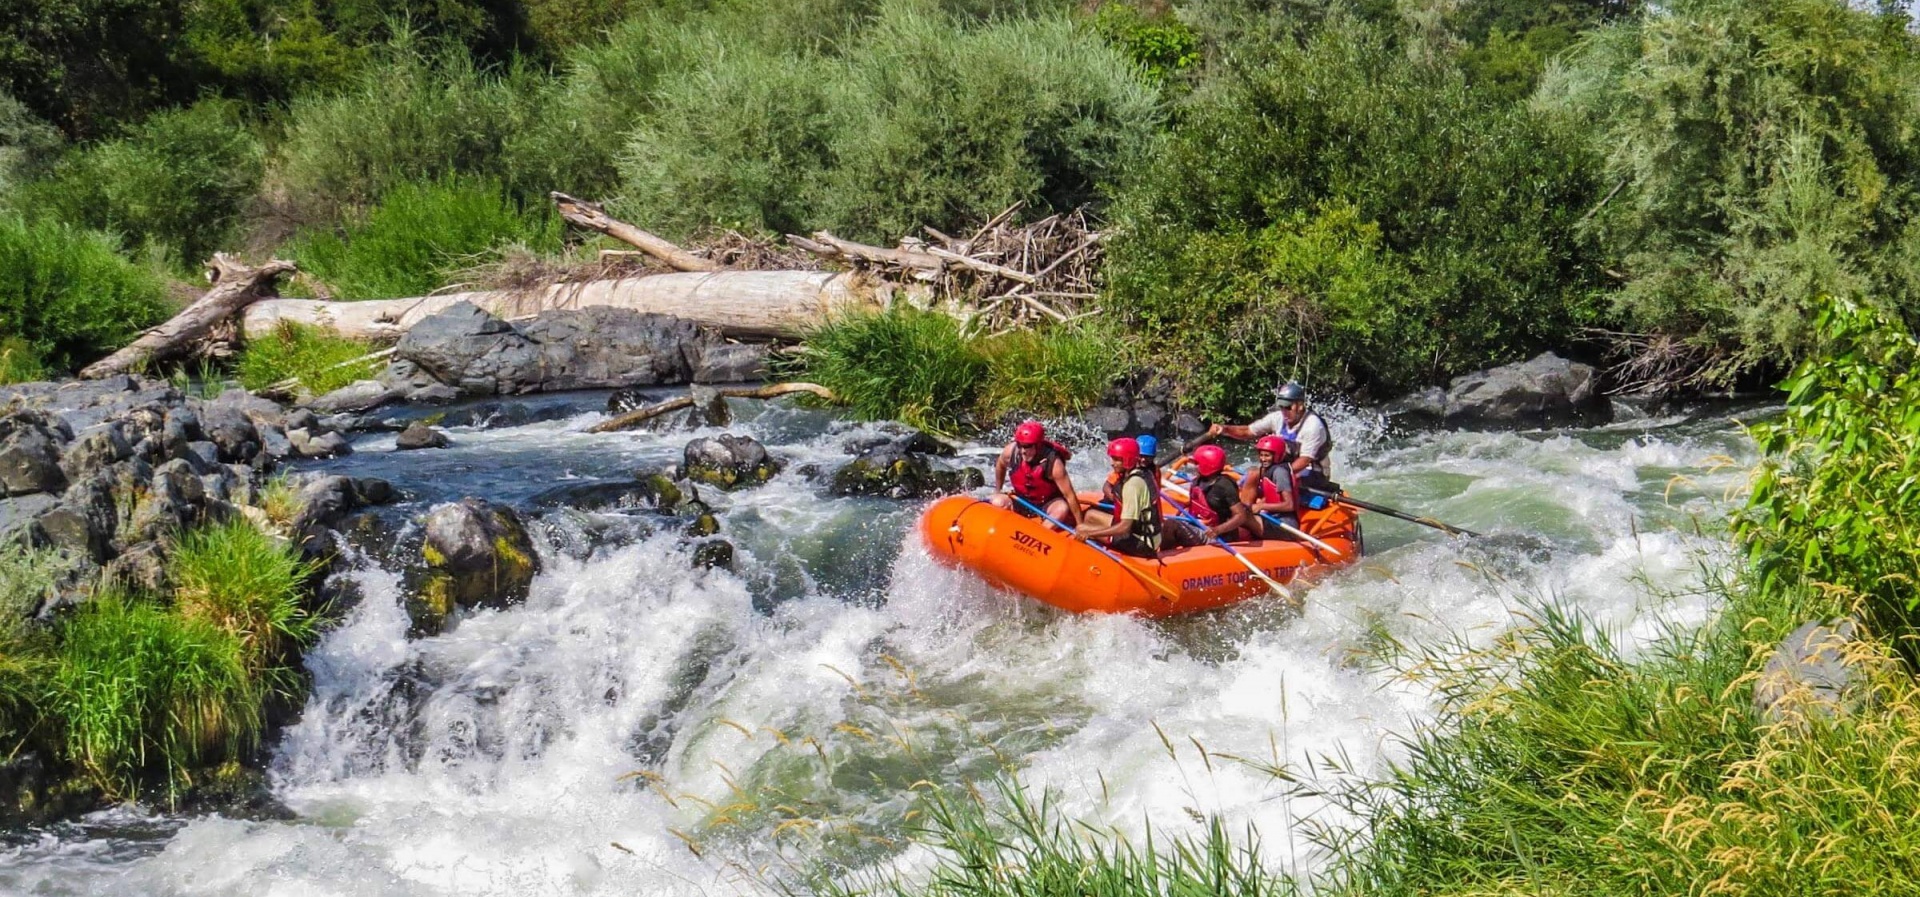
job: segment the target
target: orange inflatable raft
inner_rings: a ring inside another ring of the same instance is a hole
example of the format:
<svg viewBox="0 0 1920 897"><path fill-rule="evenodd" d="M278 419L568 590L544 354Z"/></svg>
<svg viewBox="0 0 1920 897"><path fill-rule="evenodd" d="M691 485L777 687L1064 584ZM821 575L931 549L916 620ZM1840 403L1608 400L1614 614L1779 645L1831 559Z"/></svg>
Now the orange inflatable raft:
<svg viewBox="0 0 1920 897"><path fill-rule="evenodd" d="M968 496L952 496L935 502L921 518L921 533L935 558L948 565L968 569L994 585L1072 612L1132 613L1155 617L1207 610L1270 594L1270 589L1222 547L1208 546L1169 550L1154 560L1107 554L1072 539L1048 521L997 508L986 501ZM1301 529L1328 545L1326 549L1302 542L1274 540L1235 544L1235 549L1270 578L1286 584L1310 569L1353 563L1362 552L1356 512L1337 503L1322 511L1306 511Z"/></svg>

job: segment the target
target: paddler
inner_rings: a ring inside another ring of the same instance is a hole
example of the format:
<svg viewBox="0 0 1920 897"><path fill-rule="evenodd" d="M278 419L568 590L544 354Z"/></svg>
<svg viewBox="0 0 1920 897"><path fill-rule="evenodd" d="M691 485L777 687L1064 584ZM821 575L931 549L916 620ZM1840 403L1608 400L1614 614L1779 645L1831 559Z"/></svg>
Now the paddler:
<svg viewBox="0 0 1920 897"><path fill-rule="evenodd" d="M1090 522L1081 524L1072 535L1076 541L1101 540L1114 552L1149 559L1157 556L1162 540L1162 518L1152 473L1143 457L1137 440L1123 437L1110 442L1107 449L1114 475L1119 481L1115 514L1104 524ZM1090 511L1089 517L1099 513Z"/></svg>
<svg viewBox="0 0 1920 897"><path fill-rule="evenodd" d="M1139 452L1139 467L1149 474L1154 493L1158 496L1161 486L1161 474L1156 461L1157 438L1149 434L1133 437ZM1121 487L1131 469L1115 468L1104 481L1099 497L1090 500L1109 509L1121 507ZM1108 526L1114 519L1111 511L1098 507L1085 507L1082 521L1100 527ZM1109 444L1109 457L1111 452L1117 441ZM1082 501L1090 501L1084 495Z"/></svg>
<svg viewBox="0 0 1920 897"><path fill-rule="evenodd" d="M1246 425L1212 424L1203 438L1225 437L1245 441L1273 435L1296 442L1299 455L1290 463L1298 477L1304 484L1324 483L1331 475L1330 465L1333 440L1325 420L1308 406L1307 393L1300 383L1287 382L1274 390L1277 409L1265 416Z"/></svg>
<svg viewBox="0 0 1920 897"><path fill-rule="evenodd" d="M1082 508L1067 474L1065 462L1070 458L1070 451L1047 439L1041 422L1029 419L1016 427L1013 440L1004 448L996 460L994 494L989 501L996 507L1013 510L1029 517L1032 513L1011 498L1016 495L1054 519L1075 527L1081 522Z"/></svg>
<svg viewBox="0 0 1920 897"><path fill-rule="evenodd" d="M1205 545L1217 537L1230 542L1256 540L1260 535L1250 526L1254 519L1249 505L1242 500L1239 485L1230 474L1225 473L1226 457L1224 449L1215 445L1204 445L1190 453L1196 476L1190 485L1185 510L1199 525L1178 521L1169 527L1169 533L1180 546Z"/></svg>
<svg viewBox="0 0 1920 897"><path fill-rule="evenodd" d="M1256 442L1256 466L1245 473L1240 485L1240 498L1255 514L1253 525L1262 529L1266 539L1294 539L1293 535L1273 521L1299 528L1296 474L1291 466L1298 453L1297 445L1277 435L1266 435Z"/></svg>

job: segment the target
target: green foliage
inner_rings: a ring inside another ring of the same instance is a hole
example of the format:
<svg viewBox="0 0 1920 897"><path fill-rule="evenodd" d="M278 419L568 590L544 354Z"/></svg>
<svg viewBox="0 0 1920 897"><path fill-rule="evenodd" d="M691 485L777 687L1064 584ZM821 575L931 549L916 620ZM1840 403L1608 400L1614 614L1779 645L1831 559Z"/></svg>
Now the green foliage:
<svg viewBox="0 0 1920 897"><path fill-rule="evenodd" d="M0 214L0 331L26 343L45 363L63 368L123 345L144 328L160 321L167 313L163 283L150 272L129 263L115 252L112 240L104 235L45 220L30 222Z"/></svg>
<svg viewBox="0 0 1920 897"><path fill-rule="evenodd" d="M858 416L867 419L894 419L937 433L955 433L1011 413L1062 414L1076 411L1098 399L1125 363L1115 338L1098 330L1063 326L1041 333L1012 333L997 337L970 339L950 316L900 306L886 313L847 315L811 332L795 374L827 387Z"/></svg>
<svg viewBox="0 0 1920 897"><path fill-rule="evenodd" d="M321 395L369 376L376 370L376 362L352 362L376 351L372 344L335 336L326 330L285 322L272 333L248 341L237 359L235 372L242 386L251 390L259 390L292 378L298 378L303 389L314 395Z"/></svg>
<svg viewBox="0 0 1920 897"><path fill-rule="evenodd" d="M947 227L984 219L1017 199L1060 210L1092 201L1121 168L1144 153L1155 119L1154 95L1130 64L1091 33L1061 16L999 19L980 23L895 1L831 55L714 37L722 51L660 79L654 113L640 120L621 163L627 214L676 234L716 222L753 230L805 231L824 226L861 239L894 239L924 224Z"/></svg>
<svg viewBox="0 0 1920 897"><path fill-rule="evenodd" d="M262 723L260 686L248 673L245 648L236 636L209 622L185 619L150 601L122 595L97 595L62 627L46 711L61 723L66 757L111 796L131 797L150 775L160 775L172 786L184 785L191 769L209 760L232 755L258 737Z"/></svg>
<svg viewBox="0 0 1920 897"><path fill-rule="evenodd" d="M25 340L14 336L0 337L0 385L37 381L45 378L46 373L43 363L32 345Z"/></svg>
<svg viewBox="0 0 1920 897"><path fill-rule="evenodd" d="M1595 269L1573 226L1595 188L1591 162L1577 134L1522 108L1489 105L1448 68L1415 61L1364 26L1336 17L1308 39L1246 48L1243 58L1196 88L1165 146L1116 198L1120 237L1109 254L1110 303L1190 373L1187 390L1217 410L1248 412L1280 378L1388 393L1569 342L1577 330L1597 320Z"/></svg>
<svg viewBox="0 0 1920 897"><path fill-rule="evenodd" d="M170 43L173 36L181 33L189 5L163 0L48 0L8 4L0 20L0 89L23 101L38 117L50 121L74 138L91 138L113 133L119 123L140 118L153 109L192 100L198 89L187 63Z"/></svg>
<svg viewBox="0 0 1920 897"><path fill-rule="evenodd" d="M1199 34L1169 13L1151 17L1131 3L1116 0L1101 5L1094 17L1094 28L1118 47L1155 83L1163 83L1198 64L1201 58Z"/></svg>
<svg viewBox="0 0 1920 897"><path fill-rule="evenodd" d="M1548 61L1574 45L1581 34L1604 22L1623 20L1639 14L1643 4L1637 0L1480 0L1451 7L1446 17L1448 26L1467 43L1459 52L1460 65L1472 85L1505 102L1519 101L1532 92Z"/></svg>
<svg viewBox="0 0 1920 897"><path fill-rule="evenodd" d="M305 583L316 573L317 564L302 561L288 545L240 518L190 532L177 543L169 568L174 586L176 611L185 620L209 624L238 639L249 674L258 680L298 659L296 649L311 640L314 622L303 606Z"/></svg>
<svg viewBox="0 0 1920 897"><path fill-rule="evenodd" d="M321 0L205 0L192 4L180 43L208 72L208 79L227 86L229 92L256 102L284 101L300 91L328 90L343 85L363 60L364 51L360 44L370 36L338 32L323 15L337 5Z"/></svg>
<svg viewBox="0 0 1920 897"><path fill-rule="evenodd" d="M195 266L223 245L242 209L259 185L263 166L261 145L249 133L236 105L223 101L204 101L184 110L160 113L140 124L127 137L93 146L61 160L49 181L36 187L30 195L36 206L67 222L122 235L128 247L164 247L182 263Z"/></svg>
<svg viewBox="0 0 1920 897"><path fill-rule="evenodd" d="M62 141L58 132L45 122L36 117L26 106L7 93L0 91L0 208L22 213L26 211L17 200L18 193L30 182L43 174L56 157Z"/></svg>
<svg viewBox="0 0 1920 897"><path fill-rule="evenodd" d="M297 238L290 251L302 268L330 286L339 297L356 300L422 296L446 284L453 273L472 267L489 253L509 243L544 252L558 252L561 221L543 204L531 210L522 208L495 182L447 177L436 181L402 184L389 191L364 219L337 233L325 230Z"/></svg>
<svg viewBox="0 0 1920 897"><path fill-rule="evenodd" d="M1736 519L1736 532L1747 548L1762 589L1790 591L1816 587L1842 607L1864 611L1881 632L1900 637L1914 632L1920 621L1920 378L1920 347L1902 326L1857 303L1836 300L1823 307L1814 322L1821 340L1818 355L1803 362L1784 382L1788 405L1785 416L1750 427L1768 458L1756 475L1746 512Z"/></svg>
<svg viewBox="0 0 1920 897"><path fill-rule="evenodd" d="M1916 200L1920 193L1920 55L1904 24L1830 0L1697 1L1677 4L1667 12L1599 30L1541 89L1544 102L1582 118L1605 153L1606 180L1620 188L1589 223L1627 278L1618 306L1632 328L1685 340L1698 356L1692 374L1699 383L1724 386L1746 372L1790 364L1811 346L1809 303L1819 295L1869 298L1920 321L1920 278L1915 278Z"/></svg>

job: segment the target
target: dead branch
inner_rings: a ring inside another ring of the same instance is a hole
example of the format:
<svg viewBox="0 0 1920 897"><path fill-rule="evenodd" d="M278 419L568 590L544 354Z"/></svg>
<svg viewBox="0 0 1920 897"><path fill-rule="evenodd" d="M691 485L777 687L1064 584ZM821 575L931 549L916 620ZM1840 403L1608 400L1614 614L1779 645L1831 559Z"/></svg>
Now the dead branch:
<svg viewBox="0 0 1920 897"><path fill-rule="evenodd" d="M144 333L130 344L82 370L79 375L82 379L98 379L127 372L138 366L187 354L193 345L206 339L215 328L261 297L273 295L278 277L298 270L293 262L275 259L257 267L250 267L224 253L216 253L207 266L212 287L197 300L167 322Z"/></svg>
<svg viewBox="0 0 1920 897"><path fill-rule="evenodd" d="M564 220L575 225L602 233L633 245L677 270L685 272L705 272L721 270L721 266L710 260L693 254L665 239L607 215L600 206L556 191L550 194Z"/></svg>
<svg viewBox="0 0 1920 897"><path fill-rule="evenodd" d="M692 396L682 396L617 416L588 428L590 433L616 432L633 428L659 415L692 406L695 400ZM811 393L829 401L835 400L830 390L816 384L801 382L788 382L753 388L735 388L715 390L720 397L768 399L798 392Z"/></svg>

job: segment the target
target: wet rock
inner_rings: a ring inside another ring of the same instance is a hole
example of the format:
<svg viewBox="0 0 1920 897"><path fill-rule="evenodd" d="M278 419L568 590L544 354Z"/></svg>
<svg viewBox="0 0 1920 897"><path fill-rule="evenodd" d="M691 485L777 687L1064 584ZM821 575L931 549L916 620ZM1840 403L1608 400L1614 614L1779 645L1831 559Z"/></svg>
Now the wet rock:
<svg viewBox="0 0 1920 897"><path fill-rule="evenodd" d="M1175 417L1174 428L1176 435L1183 439L1192 439L1205 432L1209 427L1194 414L1182 412Z"/></svg>
<svg viewBox="0 0 1920 897"><path fill-rule="evenodd" d="M60 466L62 444L56 431L35 420L25 419L24 413L0 428L6 432L0 439L0 497L62 491L67 486L67 478Z"/></svg>
<svg viewBox="0 0 1920 897"><path fill-rule="evenodd" d="M1877 667L1888 662L1869 642L1863 641L1853 619L1807 622L1785 637L1765 664L1754 686L1753 705L1757 719L1766 724L1804 725L1811 719L1828 719L1852 711L1865 697L1867 682Z"/></svg>
<svg viewBox="0 0 1920 897"><path fill-rule="evenodd" d="M937 467L922 454L905 451L901 445L894 444L869 450L833 473L830 491L835 495L881 496L898 499L923 498L973 489L985 484L981 471L970 467L956 470Z"/></svg>
<svg viewBox="0 0 1920 897"><path fill-rule="evenodd" d="M418 588L409 596L408 607L416 633L427 634L442 631L455 608L504 607L523 602L541 565L526 527L512 510L474 497L433 507L426 518L422 557L426 565Z"/></svg>
<svg viewBox="0 0 1920 897"><path fill-rule="evenodd" d="M401 497L399 491L387 480L375 477L356 477L353 482L360 501L366 505L385 505L396 501Z"/></svg>
<svg viewBox="0 0 1920 897"><path fill-rule="evenodd" d="M286 431L286 438L296 454L308 458L323 458L351 454L351 446L347 439L338 433L327 431L316 432L303 428L294 428Z"/></svg>
<svg viewBox="0 0 1920 897"><path fill-rule="evenodd" d="M764 446L752 437L734 434L723 434L717 437L702 437L689 442L684 450L682 472L686 479L715 486L727 490L762 485L779 472L780 466L769 454Z"/></svg>
<svg viewBox="0 0 1920 897"><path fill-rule="evenodd" d="M0 829L19 831L28 826L47 823L86 812L104 803L106 798L80 777L73 776L46 762L37 752L25 751L0 760Z"/></svg>
<svg viewBox="0 0 1920 897"><path fill-rule="evenodd" d="M705 569L731 569L735 555L734 545L723 539L711 539L696 545L693 554L693 562L695 566Z"/></svg>
<svg viewBox="0 0 1920 897"><path fill-rule="evenodd" d="M406 397L409 402L417 404L448 404L459 400L463 395L459 389L439 383L434 383L408 393Z"/></svg>
<svg viewBox="0 0 1920 897"><path fill-rule="evenodd" d="M1387 414L1402 422L1432 423L1465 428L1545 425L1571 422L1602 423L1611 415L1609 402L1599 389L1599 376L1596 368L1548 352L1523 362L1472 373L1454 379L1442 393L1431 388L1388 404Z"/></svg>
<svg viewBox="0 0 1920 897"><path fill-rule="evenodd" d="M763 344L729 343L705 343L696 350L691 377L692 382L705 384L750 382L764 380L768 372L769 347Z"/></svg>
<svg viewBox="0 0 1920 897"><path fill-rule="evenodd" d="M326 415L364 412L404 398L408 391L377 380L357 380L350 384L305 402L305 406L318 414Z"/></svg>
<svg viewBox="0 0 1920 897"><path fill-rule="evenodd" d="M1102 405L1085 410L1080 416L1083 421L1111 438L1132 432L1132 414L1126 409L1112 406Z"/></svg>
<svg viewBox="0 0 1920 897"><path fill-rule="evenodd" d="M261 457L272 460L279 460L294 456L296 452L294 446L283 429L276 425L266 425L259 428L258 432L261 438L262 448Z"/></svg>
<svg viewBox="0 0 1920 897"><path fill-rule="evenodd" d="M528 504L540 508L555 508L562 507L585 511L632 510L647 510L673 514L684 501L682 491L671 479L659 474L644 478L628 480L605 480L566 484L546 490L532 497Z"/></svg>
<svg viewBox="0 0 1920 897"><path fill-rule="evenodd" d="M396 436L396 450L410 450L448 447L453 443L445 433L416 421Z"/></svg>
<svg viewBox="0 0 1920 897"><path fill-rule="evenodd" d="M639 424L636 429L657 432L728 426L732 420L731 408L719 391L710 387L694 386L689 389L688 398L693 399L690 406L656 415ZM659 396L657 390L628 389L617 391L609 397L607 412L611 415L621 415L673 399Z"/></svg>

